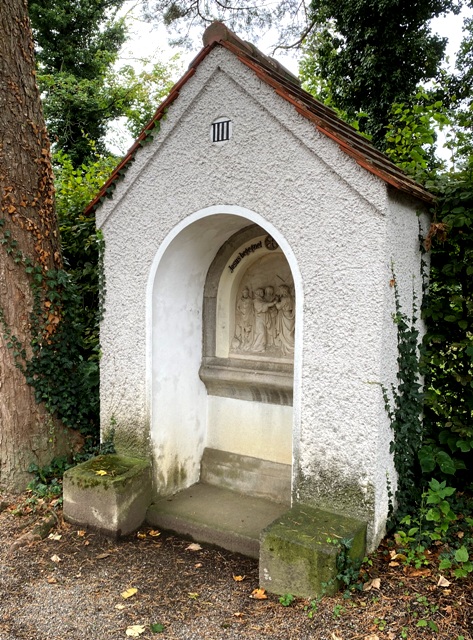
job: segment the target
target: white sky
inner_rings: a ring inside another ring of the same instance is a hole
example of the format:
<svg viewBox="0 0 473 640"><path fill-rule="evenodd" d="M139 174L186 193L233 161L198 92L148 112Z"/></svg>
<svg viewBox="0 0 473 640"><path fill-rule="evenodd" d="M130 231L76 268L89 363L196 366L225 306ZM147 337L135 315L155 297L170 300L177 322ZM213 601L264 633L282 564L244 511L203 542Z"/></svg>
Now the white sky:
<svg viewBox="0 0 473 640"><path fill-rule="evenodd" d="M163 26L155 29L140 19L140 7L136 0L127 0L124 11L128 13L128 19L130 39L126 42L122 50L120 58L122 64L134 64L138 66L141 59L152 59L164 62L169 59L178 52L178 48L172 48L167 45L167 34ZM473 16L473 9L464 9L460 15L456 16L450 14L445 17L436 18L432 22L432 28L433 32L449 39L447 47L447 55L452 66L462 38L462 29L464 16ZM112 151L122 156L134 141L119 121L115 126L111 127L109 138L109 145ZM191 51L181 51L182 75L190 62L202 47L201 35ZM279 52L275 57L285 66L294 73L298 75L298 61L295 55L283 55ZM269 33L265 38L258 41L257 45L265 54L272 55L272 48L276 39L275 34Z"/></svg>

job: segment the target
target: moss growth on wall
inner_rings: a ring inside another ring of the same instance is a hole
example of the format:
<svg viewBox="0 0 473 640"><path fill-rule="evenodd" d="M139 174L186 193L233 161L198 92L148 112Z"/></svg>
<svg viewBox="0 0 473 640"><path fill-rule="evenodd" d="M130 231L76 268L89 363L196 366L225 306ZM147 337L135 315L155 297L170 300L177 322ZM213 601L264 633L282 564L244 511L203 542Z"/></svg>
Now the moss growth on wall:
<svg viewBox="0 0 473 640"><path fill-rule="evenodd" d="M350 479L333 467L330 471L321 469L315 471L304 472L299 469L297 480L295 484L296 490L295 500L300 503L342 514L368 521L372 520L375 508L375 489L373 485L361 486L358 478Z"/></svg>

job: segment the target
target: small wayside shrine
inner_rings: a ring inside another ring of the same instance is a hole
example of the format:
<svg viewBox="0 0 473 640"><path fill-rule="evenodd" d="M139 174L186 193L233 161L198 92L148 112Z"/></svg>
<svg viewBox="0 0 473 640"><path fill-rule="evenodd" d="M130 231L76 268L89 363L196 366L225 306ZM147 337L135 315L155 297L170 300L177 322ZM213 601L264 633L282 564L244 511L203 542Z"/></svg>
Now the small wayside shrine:
<svg viewBox="0 0 473 640"><path fill-rule="evenodd" d="M396 384L398 351L393 278L403 312L411 314L414 296L422 297L420 234L428 219L420 212L433 198L331 111L305 92L293 75L217 22L204 33L204 46L91 206L105 240L105 311L101 329L101 425L104 439L113 431L118 455L145 462L133 498L126 498L123 509L134 516L100 514L104 502L96 505L93 517L80 510L71 485L65 488L65 516L125 534L143 520L259 557L262 586L274 592L314 595L317 579L326 580L335 557L325 538L355 537L354 554L374 549L384 534L388 507L388 483L394 491L397 479L389 449L392 434L381 388Z"/></svg>

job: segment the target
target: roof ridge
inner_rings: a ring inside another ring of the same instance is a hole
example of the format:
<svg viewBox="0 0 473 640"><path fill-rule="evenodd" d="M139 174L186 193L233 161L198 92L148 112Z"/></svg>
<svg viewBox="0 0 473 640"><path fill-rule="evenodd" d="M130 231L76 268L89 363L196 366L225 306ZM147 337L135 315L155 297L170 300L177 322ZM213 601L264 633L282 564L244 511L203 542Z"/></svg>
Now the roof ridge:
<svg viewBox="0 0 473 640"><path fill-rule="evenodd" d="M342 151L351 157L362 167L396 189L430 204L435 201L435 197L420 184L410 177L350 125L342 120L335 111L318 100L302 88L299 79L275 59L262 53L256 46L242 40L223 23L215 21L206 30L203 35L204 47L192 61L187 72L174 86L165 100L159 106L150 122L146 125L137 139L96 196L85 209L85 213L91 213L107 197L111 196L118 180L122 179L140 147L152 138L152 134L157 130L168 106L178 97L181 89L195 72L202 61L219 44L234 55L280 96L292 105L298 113L313 123L318 131L336 143Z"/></svg>
<svg viewBox="0 0 473 640"><path fill-rule="evenodd" d="M253 44L240 38L221 21L213 21L203 34L203 42L204 46L208 46L214 43L230 43L254 58L261 64L266 65L294 84L300 87L301 85L300 79L277 60L274 58L265 54Z"/></svg>

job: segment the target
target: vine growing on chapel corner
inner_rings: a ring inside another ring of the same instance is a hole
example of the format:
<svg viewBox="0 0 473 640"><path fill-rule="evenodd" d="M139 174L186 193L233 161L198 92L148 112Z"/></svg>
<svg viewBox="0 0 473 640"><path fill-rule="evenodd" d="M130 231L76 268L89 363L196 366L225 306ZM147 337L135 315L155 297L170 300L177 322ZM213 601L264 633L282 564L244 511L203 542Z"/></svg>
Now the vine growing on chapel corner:
<svg viewBox="0 0 473 640"><path fill-rule="evenodd" d="M397 329L398 363L397 384L391 384L391 399L386 387L382 385L382 389L385 407L389 417L393 434L390 447L397 475L397 486L394 496L388 484L389 498L388 528L391 528L418 505L422 495L421 479L422 473L418 457L418 453L422 443L423 431L422 419L423 395L420 380L420 360L417 298L414 292L411 318L402 311L398 287L394 273L391 282L394 291L395 311L393 319Z"/></svg>

